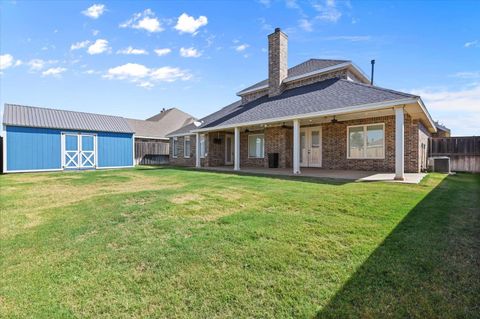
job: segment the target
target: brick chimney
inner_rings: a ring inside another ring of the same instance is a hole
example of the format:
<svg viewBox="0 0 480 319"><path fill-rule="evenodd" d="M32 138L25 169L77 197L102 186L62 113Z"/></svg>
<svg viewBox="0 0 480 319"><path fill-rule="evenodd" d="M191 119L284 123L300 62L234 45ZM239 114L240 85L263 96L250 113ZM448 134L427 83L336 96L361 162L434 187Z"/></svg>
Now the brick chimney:
<svg viewBox="0 0 480 319"><path fill-rule="evenodd" d="M269 96L274 96L278 95L282 93L282 84L283 80L287 77L288 73L288 64L287 60L288 56L288 36L279 29L281 28L276 28L274 32L268 36L269 67L269 78L268 82L269 86L269 90L268 92Z"/></svg>

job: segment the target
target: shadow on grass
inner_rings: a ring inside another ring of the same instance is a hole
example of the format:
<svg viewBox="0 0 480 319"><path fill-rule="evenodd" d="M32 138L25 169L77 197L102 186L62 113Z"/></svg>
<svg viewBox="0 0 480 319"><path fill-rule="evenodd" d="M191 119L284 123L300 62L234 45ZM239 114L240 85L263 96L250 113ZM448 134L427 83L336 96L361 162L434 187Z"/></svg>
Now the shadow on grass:
<svg viewBox="0 0 480 319"><path fill-rule="evenodd" d="M261 177L278 180L295 181L305 182L317 184L342 185L354 182L354 180L343 179L339 179L323 177L296 176L284 175L277 175L265 173L253 172L226 170L198 169L190 167L172 166L163 166L157 165L159 166L137 167L138 170L155 170L162 169L169 170L192 171L214 174L219 174L228 175Z"/></svg>
<svg viewBox="0 0 480 319"><path fill-rule="evenodd" d="M461 174L446 178L416 206L359 268L321 311L317 314L318 318L480 318L480 175Z"/></svg>

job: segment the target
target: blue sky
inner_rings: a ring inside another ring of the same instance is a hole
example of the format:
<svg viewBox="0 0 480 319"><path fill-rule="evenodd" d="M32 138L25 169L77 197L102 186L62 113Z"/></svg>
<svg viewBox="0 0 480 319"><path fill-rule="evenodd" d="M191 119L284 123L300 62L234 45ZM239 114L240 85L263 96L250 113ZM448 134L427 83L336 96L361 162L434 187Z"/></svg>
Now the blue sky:
<svg viewBox="0 0 480 319"><path fill-rule="evenodd" d="M281 27L289 36L289 67L311 58L335 58L352 60L369 75L370 59L376 59L375 83L380 86L421 95L433 117L451 128L454 135L480 135L480 1L422 1L293 1L256 1L113 1L34 1L1 1L0 6L1 13L0 72L0 102L23 104L118 115L142 119L159 112L162 108L177 107L197 117L202 117L236 100L235 93L267 76L267 35L276 27Z"/></svg>

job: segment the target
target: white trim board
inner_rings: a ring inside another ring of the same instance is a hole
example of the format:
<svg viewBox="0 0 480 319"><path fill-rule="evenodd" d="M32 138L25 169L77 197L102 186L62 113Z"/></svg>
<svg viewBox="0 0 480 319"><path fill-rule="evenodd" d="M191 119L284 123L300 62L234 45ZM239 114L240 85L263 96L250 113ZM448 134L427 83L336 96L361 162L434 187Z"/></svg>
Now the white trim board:
<svg viewBox="0 0 480 319"><path fill-rule="evenodd" d="M330 116L350 113L355 112L367 111L391 107L398 105L417 103L419 98L406 98L385 102L373 103L354 106L331 110L316 112L308 113L268 119L226 125L209 128L192 130L191 133L204 132L215 131L225 129L231 129L237 127L257 125L266 124L285 121L290 121L296 119L306 119L313 118L321 116Z"/></svg>

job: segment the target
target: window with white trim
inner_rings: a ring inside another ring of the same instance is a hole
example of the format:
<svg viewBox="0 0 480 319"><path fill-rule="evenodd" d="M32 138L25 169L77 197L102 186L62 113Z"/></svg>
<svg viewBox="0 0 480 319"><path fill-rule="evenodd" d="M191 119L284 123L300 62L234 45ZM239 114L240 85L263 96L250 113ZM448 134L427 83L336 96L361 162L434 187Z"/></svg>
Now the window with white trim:
<svg viewBox="0 0 480 319"><path fill-rule="evenodd" d="M185 136L184 139L184 158L190 158L191 151L191 147L190 136Z"/></svg>
<svg viewBox="0 0 480 319"><path fill-rule="evenodd" d="M172 140L173 146L172 144L173 151L173 155L172 153L173 158L177 158L178 154L178 139L177 137L173 137L173 142Z"/></svg>
<svg viewBox="0 0 480 319"><path fill-rule="evenodd" d="M248 136L248 154L249 158L264 158L264 134L252 134Z"/></svg>
<svg viewBox="0 0 480 319"><path fill-rule="evenodd" d="M200 158L205 158L206 150L206 138L205 134L200 134Z"/></svg>
<svg viewBox="0 0 480 319"><path fill-rule="evenodd" d="M347 139L347 157L350 159L383 159L385 156L385 127L383 123L375 124L350 126L347 129L348 134Z"/></svg>

